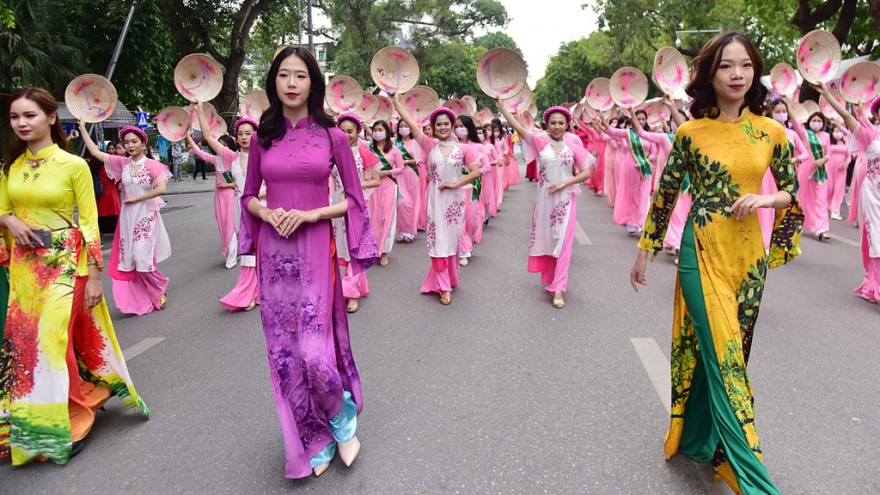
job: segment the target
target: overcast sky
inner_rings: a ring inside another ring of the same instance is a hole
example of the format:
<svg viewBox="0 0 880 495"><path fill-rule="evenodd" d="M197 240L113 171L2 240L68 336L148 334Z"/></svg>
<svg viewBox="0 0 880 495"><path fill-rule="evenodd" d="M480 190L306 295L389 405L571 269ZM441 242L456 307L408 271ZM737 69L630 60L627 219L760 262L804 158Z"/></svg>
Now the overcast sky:
<svg viewBox="0 0 880 495"><path fill-rule="evenodd" d="M504 31L514 39L523 53L529 68L528 80L530 87L534 88L538 79L542 77L551 57L557 53L561 44L587 36L597 29L596 23L597 17L592 8L582 9L581 4L593 4L592 0L500 0L506 8L511 21Z"/></svg>

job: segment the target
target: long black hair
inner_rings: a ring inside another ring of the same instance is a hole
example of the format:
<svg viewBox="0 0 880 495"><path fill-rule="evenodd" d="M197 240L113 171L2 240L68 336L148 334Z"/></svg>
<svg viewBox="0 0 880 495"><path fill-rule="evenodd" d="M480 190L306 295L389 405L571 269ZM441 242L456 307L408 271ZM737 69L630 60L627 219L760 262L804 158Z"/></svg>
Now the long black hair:
<svg viewBox="0 0 880 495"><path fill-rule="evenodd" d="M697 119L705 117L716 118L720 115L720 111L717 107L717 97L712 82L720 64L723 50L727 45L736 42L741 43L745 48L751 60L754 75L751 86L745 94L743 107L748 107L751 112L761 116L765 110L764 103L768 93L768 89L761 81L764 66L762 57L753 43L743 34L733 31L729 31L715 36L703 47L693 61L694 67L690 83L686 87L686 92L693 100L690 107L691 114ZM735 118L740 115L730 116Z"/></svg>
<svg viewBox="0 0 880 495"><path fill-rule="evenodd" d="M305 47L287 47L278 54L273 61L266 78L266 91L270 104L269 109L261 116L258 133L260 145L265 148L269 147L273 141L281 138L287 130L283 113L283 104L279 98L276 83L276 78L282 61L292 55L297 57L305 63L309 75L311 86L307 102L308 113L312 116L318 124L327 128L335 127L335 122L323 109L326 86L323 75L316 59Z"/></svg>
<svg viewBox="0 0 880 495"><path fill-rule="evenodd" d="M386 136L382 151L386 153L392 149L394 136L390 126L387 121L381 120L377 120L371 128L374 132L377 126L381 126L386 132ZM376 148L377 144L375 140L371 142L371 147Z"/></svg>
<svg viewBox="0 0 880 495"><path fill-rule="evenodd" d="M640 109L636 111L634 115L637 117L640 113L644 115L646 119L646 123L643 127L644 132L645 131L650 131L650 128L647 123L647 113L644 109ZM633 123L634 127L638 124L637 120L633 120Z"/></svg>
<svg viewBox="0 0 880 495"><path fill-rule="evenodd" d="M233 151L238 151L239 149L235 139L231 136L224 134L217 139L220 143L228 148Z"/></svg>
<svg viewBox="0 0 880 495"><path fill-rule="evenodd" d="M466 115L457 116L458 121L462 123L467 130L468 138L469 142L476 143L482 143L477 134L476 128L473 120L470 116Z"/></svg>

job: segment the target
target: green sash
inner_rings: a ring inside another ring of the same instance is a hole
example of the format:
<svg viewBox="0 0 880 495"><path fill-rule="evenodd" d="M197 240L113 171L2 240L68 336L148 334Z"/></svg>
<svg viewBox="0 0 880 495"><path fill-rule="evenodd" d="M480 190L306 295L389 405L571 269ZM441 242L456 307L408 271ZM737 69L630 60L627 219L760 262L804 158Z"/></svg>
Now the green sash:
<svg viewBox="0 0 880 495"><path fill-rule="evenodd" d="M389 171L393 170L393 166L391 164L389 159L385 155L383 151L376 146L375 141L370 143L370 149L380 160L382 164L381 171ZM396 185L398 181L391 175L384 177L392 180Z"/></svg>
<svg viewBox="0 0 880 495"><path fill-rule="evenodd" d="M395 139L395 144L401 152L405 163L407 167L409 167L418 177L419 173L417 164L406 164L407 161L415 159L409 152L405 146L404 141L399 137Z"/></svg>
<svg viewBox="0 0 880 495"><path fill-rule="evenodd" d="M806 133L812 155L815 161L824 158L824 150L821 142L815 132L811 129L807 129ZM809 178L817 181L820 186L827 180L827 170L824 164L816 167L817 168Z"/></svg>
<svg viewBox="0 0 880 495"><path fill-rule="evenodd" d="M638 135L634 129L629 129L629 139L631 151L640 169L641 178L644 179L651 175L651 168L649 159L645 153L641 138Z"/></svg>
<svg viewBox="0 0 880 495"><path fill-rule="evenodd" d="M477 201L480 199L482 191L482 177L480 177L471 182L472 188L471 201ZM466 167L462 167L462 175L468 175L469 171Z"/></svg>

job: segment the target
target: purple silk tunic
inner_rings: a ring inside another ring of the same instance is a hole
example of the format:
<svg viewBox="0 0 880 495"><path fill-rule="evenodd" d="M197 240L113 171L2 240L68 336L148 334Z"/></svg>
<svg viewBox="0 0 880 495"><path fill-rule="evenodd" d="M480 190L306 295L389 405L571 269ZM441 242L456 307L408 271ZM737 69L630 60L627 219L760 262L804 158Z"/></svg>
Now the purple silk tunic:
<svg viewBox="0 0 880 495"><path fill-rule="evenodd" d="M257 254L259 264L261 313L273 392L282 427L286 456L286 476L293 479L308 476L312 471L309 460L334 440L327 422L340 411L344 390L350 391L360 413L362 409L362 390L351 350L345 303L338 273L336 249L330 219L302 225L288 238L280 237L272 226L245 212L241 217L240 236L240 254ZM242 211L247 212L247 204L258 195L261 185L265 180L268 208L311 210L329 205L329 179L332 166L336 164L348 201L346 220L350 261L354 274L361 273L376 262L379 255L370 223L357 169L347 139L338 128L324 128L310 116L297 122L294 128L288 120L286 133L267 149L257 144L250 151L246 183L241 200Z"/></svg>

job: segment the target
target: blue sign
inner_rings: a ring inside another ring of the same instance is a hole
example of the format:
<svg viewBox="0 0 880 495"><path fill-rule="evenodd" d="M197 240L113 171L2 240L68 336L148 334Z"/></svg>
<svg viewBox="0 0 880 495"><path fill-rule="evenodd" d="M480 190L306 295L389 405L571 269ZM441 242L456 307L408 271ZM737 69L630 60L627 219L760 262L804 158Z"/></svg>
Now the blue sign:
<svg viewBox="0 0 880 495"><path fill-rule="evenodd" d="M137 111L137 124L139 128L144 129L148 128L149 124L148 123L148 117L146 112L139 111L138 113Z"/></svg>

